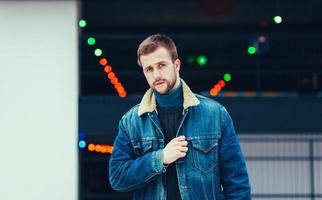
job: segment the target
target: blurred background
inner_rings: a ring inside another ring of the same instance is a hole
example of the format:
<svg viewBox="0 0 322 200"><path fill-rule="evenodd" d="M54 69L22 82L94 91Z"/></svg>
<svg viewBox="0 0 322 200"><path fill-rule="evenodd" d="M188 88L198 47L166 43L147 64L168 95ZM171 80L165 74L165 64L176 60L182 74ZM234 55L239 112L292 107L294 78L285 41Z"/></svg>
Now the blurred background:
<svg viewBox="0 0 322 200"><path fill-rule="evenodd" d="M127 110L139 103L148 86L141 69L136 62L136 50L141 41L151 34L160 33L170 36L176 44L181 62L181 76L194 92L216 100L226 107L232 117L247 163L252 189L253 200L287 200L294 199L315 200L322 199L322 17L321 10L322 4L321 0L174 0L152 1L108 0L67 1L41 0L17 0L13 1L0 1L0 116L1 143L0 148L0 198L14 200L69 200L73 199L86 200L130 200L133 194L116 192L110 186L108 179L108 163L117 131L118 121Z"/></svg>

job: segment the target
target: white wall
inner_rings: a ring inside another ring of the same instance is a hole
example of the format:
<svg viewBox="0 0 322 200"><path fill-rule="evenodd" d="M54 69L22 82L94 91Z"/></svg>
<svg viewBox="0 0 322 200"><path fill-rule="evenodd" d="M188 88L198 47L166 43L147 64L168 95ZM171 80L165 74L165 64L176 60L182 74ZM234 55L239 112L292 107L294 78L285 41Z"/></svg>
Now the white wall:
<svg viewBox="0 0 322 200"><path fill-rule="evenodd" d="M77 109L78 87L77 2L69 0L70 1L0 1L0 199L7 200L77 200Z"/></svg>

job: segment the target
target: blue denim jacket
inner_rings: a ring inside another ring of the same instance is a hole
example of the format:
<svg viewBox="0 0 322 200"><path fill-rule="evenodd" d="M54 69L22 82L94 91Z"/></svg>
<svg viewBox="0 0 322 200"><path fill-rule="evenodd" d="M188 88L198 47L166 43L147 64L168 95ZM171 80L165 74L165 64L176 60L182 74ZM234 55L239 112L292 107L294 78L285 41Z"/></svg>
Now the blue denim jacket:
<svg viewBox="0 0 322 200"><path fill-rule="evenodd" d="M184 135L188 142L188 151L186 156L176 161L179 188L182 200L219 200L224 199L245 200L251 199L249 179L244 158L234 129L232 120L225 108L214 100L198 95L193 94L187 85L182 81L184 100L182 117L176 136ZM165 179L166 168L162 162L162 150L165 146L164 142L164 138L158 118L156 106L155 98L151 89L149 89L144 96L140 104L135 106L124 115L119 123L119 132L114 142L114 149L109 162L109 177L112 188L118 191L134 191L134 200L165 200L167 195L164 183Z"/></svg>

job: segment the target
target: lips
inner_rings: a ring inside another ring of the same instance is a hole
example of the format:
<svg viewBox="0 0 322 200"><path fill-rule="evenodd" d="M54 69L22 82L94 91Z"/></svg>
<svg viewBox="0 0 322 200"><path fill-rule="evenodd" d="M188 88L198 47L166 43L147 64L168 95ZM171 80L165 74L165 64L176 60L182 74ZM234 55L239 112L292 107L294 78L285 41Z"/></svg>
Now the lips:
<svg viewBox="0 0 322 200"><path fill-rule="evenodd" d="M154 85L156 86L160 85L164 83L164 81L158 81L157 83L156 81Z"/></svg>

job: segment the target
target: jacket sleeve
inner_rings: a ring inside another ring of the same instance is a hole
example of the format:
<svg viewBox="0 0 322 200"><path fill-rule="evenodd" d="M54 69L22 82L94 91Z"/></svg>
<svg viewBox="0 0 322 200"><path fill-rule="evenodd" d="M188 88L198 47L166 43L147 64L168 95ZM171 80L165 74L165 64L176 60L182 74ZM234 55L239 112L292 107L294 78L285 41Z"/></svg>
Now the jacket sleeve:
<svg viewBox="0 0 322 200"><path fill-rule="evenodd" d="M166 170L163 164L162 149L146 153L143 156L137 157L134 154L134 150L132 144L128 135L123 121L121 120L119 124L119 131L114 143L113 153L112 154L109 161L109 180L112 187L114 189L121 192L132 191L143 187L146 185L160 174L164 173Z"/></svg>
<svg viewBox="0 0 322 200"><path fill-rule="evenodd" d="M232 120L225 108L222 109L221 122L222 136L219 145L219 168L221 183L223 189L223 193L226 200L247 200L251 199L251 190L246 165L240 146L239 142L236 135Z"/></svg>

